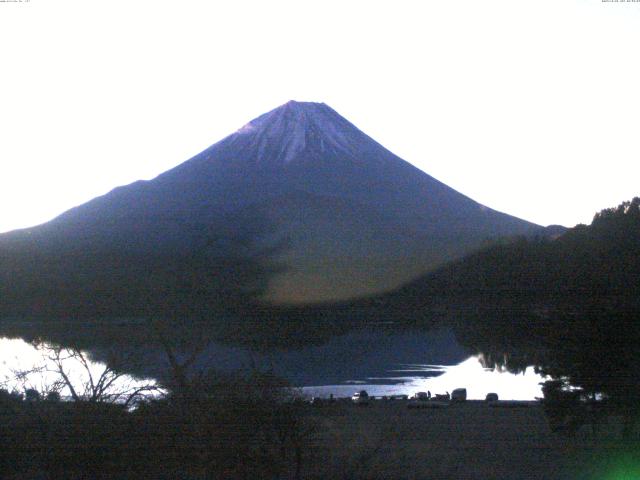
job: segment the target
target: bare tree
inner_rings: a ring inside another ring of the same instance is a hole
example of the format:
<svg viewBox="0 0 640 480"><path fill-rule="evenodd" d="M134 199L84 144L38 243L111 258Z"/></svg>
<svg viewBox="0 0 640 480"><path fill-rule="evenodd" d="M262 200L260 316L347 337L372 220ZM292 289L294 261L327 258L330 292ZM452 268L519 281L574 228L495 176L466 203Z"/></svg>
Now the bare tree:
<svg viewBox="0 0 640 480"><path fill-rule="evenodd" d="M58 345L49 344L38 340L33 342L34 347L42 352L45 362L43 366L39 367L41 372L55 375L53 382L49 384L48 391L61 392L64 388L69 392L70 398L75 401L114 403L122 404L126 407L152 394L157 394L162 391L153 380L138 381L126 373L123 367L126 363L126 359L111 352L106 363L102 364L91 362L86 353L76 346L63 347Z"/></svg>
<svg viewBox="0 0 640 480"><path fill-rule="evenodd" d="M37 391L41 398L52 398L59 397L60 393L65 387L64 381L60 379L51 380L46 378L46 365L43 364L39 365L35 365L30 368L24 369L11 369L13 389L20 392Z"/></svg>

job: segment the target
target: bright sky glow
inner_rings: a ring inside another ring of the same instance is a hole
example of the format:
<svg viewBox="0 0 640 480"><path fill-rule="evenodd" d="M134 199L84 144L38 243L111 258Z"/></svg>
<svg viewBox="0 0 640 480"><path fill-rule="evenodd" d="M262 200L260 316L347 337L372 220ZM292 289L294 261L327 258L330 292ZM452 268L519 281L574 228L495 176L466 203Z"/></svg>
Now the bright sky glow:
<svg viewBox="0 0 640 480"><path fill-rule="evenodd" d="M0 231L37 224L124 183L151 178L178 164L242 126L252 118L291 99L323 101L396 154L484 205L542 224L589 222L595 212L639 194L640 146L640 63L636 57L640 39L640 3L603 2L599 0L458 0L454 2L385 1L182 1L90 2L83 0L32 0L26 3L0 3L0 137Z"/></svg>

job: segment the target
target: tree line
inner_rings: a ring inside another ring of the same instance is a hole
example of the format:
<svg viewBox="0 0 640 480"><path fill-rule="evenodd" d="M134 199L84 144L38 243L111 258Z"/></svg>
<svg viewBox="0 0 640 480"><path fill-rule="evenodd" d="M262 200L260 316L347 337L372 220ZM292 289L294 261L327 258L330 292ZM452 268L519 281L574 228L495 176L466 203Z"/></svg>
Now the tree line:
<svg viewBox="0 0 640 480"><path fill-rule="evenodd" d="M640 198L636 198L597 213L589 226L579 224L557 238L519 238L497 242L406 287L398 293L415 311L431 313L444 309L448 310L459 340L471 349L484 355L489 365L502 364L514 370L534 364L540 373L554 377L545 390L552 398L571 397L576 401L575 408L582 407L589 401L592 407L621 415L625 418L625 435L630 436L640 420L640 256Z"/></svg>

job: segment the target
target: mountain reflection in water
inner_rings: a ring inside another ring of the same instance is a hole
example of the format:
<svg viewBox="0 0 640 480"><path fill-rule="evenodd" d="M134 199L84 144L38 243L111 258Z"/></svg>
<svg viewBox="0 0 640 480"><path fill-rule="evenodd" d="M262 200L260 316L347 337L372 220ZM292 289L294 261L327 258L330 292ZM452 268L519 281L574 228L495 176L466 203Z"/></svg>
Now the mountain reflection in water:
<svg viewBox="0 0 640 480"><path fill-rule="evenodd" d="M324 345L258 355L241 349L212 345L206 363L228 370L242 369L248 365L247 356L251 357L251 364L269 368L276 374L286 378L292 385L300 387L305 395L327 397L331 394L337 397L351 396L355 390L365 389L372 395L410 395L419 391L430 391L434 394L449 392L456 388L466 387L469 399L484 399L487 393L495 391L504 400L531 400L542 396L539 383L544 380L530 368L520 375L483 368L478 357L472 357L457 345L450 331L434 332L408 332L388 335L372 332L355 332L334 338ZM55 373L48 372L46 355L21 339L0 338L0 387L21 390L32 387L41 392L55 380ZM87 372L79 365L68 364L68 372L78 385L86 381ZM149 381L131 376L124 376L117 387L123 388ZM104 364L94 361L89 364L94 375L104 368ZM35 370L32 374L16 381L16 372Z"/></svg>

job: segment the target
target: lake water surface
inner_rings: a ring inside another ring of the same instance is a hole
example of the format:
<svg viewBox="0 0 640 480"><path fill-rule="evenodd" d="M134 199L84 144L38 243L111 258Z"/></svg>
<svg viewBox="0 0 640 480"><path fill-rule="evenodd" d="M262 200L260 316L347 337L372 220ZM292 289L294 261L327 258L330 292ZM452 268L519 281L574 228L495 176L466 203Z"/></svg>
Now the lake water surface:
<svg viewBox="0 0 640 480"><path fill-rule="evenodd" d="M483 368L479 357L471 355L455 341L455 337L448 329L433 332L411 331L394 333L370 331L357 331L328 340L324 344L295 349L258 353L242 348L213 344L203 355L202 364L229 371L251 368L267 369L285 378L308 396L328 397L331 393L337 397L351 396L355 391L364 389L374 396L412 394L419 391L429 391L433 394L449 392L456 388L466 387L469 399L484 399L487 393L495 392L504 400L531 400L542 396L540 383L544 380L530 368L523 373L517 374ZM55 378L55 372L49 372L42 352L23 340L2 338L0 342L0 383L15 389L34 388L42 392ZM87 369L69 362L68 370L79 384L87 381ZM119 380L121 388L131 388L153 380L126 376ZM39 369L38 373L16 380L16 371ZM105 366L99 362L90 362L90 368L95 377Z"/></svg>

